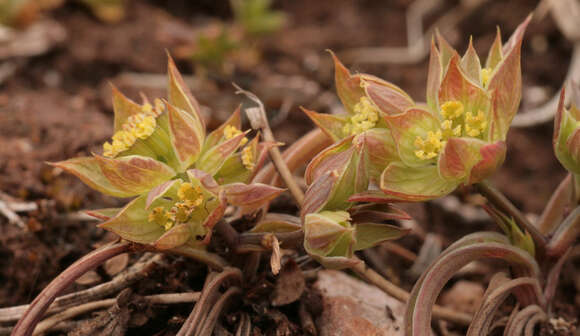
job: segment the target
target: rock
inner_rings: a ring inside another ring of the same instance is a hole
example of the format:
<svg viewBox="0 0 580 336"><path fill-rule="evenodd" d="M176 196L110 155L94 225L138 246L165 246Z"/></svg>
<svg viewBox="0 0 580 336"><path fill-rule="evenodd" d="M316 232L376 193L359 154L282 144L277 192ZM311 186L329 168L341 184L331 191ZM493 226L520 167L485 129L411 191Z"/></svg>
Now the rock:
<svg viewBox="0 0 580 336"><path fill-rule="evenodd" d="M316 321L320 336L349 336L353 335L362 336L393 336L404 335L403 320L405 305L373 286L349 276L342 272L329 270L323 270L318 273L318 279L314 286L322 295L322 313Z"/></svg>

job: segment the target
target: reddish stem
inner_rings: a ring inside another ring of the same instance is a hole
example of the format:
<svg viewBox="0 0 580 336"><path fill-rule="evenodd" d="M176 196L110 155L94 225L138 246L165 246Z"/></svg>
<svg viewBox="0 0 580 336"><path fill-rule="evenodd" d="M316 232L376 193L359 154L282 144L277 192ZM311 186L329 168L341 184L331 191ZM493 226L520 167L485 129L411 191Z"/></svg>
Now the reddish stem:
<svg viewBox="0 0 580 336"><path fill-rule="evenodd" d="M87 272L95 268L111 258L131 250L133 245L130 243L116 243L94 251L85 256L74 263L65 270L46 287L43 290L33 301L12 331L11 336L28 336L32 334L36 326L50 305L60 293L81 276Z"/></svg>

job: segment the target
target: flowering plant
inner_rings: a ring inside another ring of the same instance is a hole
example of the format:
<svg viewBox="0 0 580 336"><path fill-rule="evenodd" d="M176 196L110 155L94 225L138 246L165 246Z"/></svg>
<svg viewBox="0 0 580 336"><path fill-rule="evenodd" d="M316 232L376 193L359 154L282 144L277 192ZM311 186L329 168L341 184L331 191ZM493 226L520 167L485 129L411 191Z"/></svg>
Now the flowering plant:
<svg viewBox="0 0 580 336"><path fill-rule="evenodd" d="M462 184L468 185L480 182L494 172L503 162L506 150L505 139L512 119L517 111L521 96L520 52L523 35L531 16L516 29L506 44L502 47L499 30L484 67L471 43L462 58L441 36L437 35L438 46L432 41L427 84L427 105L416 104L403 90L392 84L367 74L351 74L334 55L337 92L347 112L347 116L332 116L305 110L316 124L338 143L321 153L310 165L306 178L311 182L323 174L320 170L334 170L328 166L344 162L338 158L353 147L368 172L368 177L386 194L386 198L401 201L421 201L436 198L449 193ZM353 194L365 190L366 178L360 178L360 187L353 189ZM350 200L364 200L365 197L356 196ZM349 199L343 194L342 200Z"/></svg>
<svg viewBox="0 0 580 336"><path fill-rule="evenodd" d="M213 227L222 216L227 204L242 206L249 209L257 207L281 193L281 189L262 184L247 184L264 161L269 144L259 143L258 136L248 141L247 133L240 130L241 118L239 109L221 126L206 136L205 128L198 102L189 92L173 62L169 59L168 100L156 99L153 105L147 101L140 105L123 96L117 89L113 88L114 122L114 134L111 141L103 144L103 155L94 154L90 157L76 158L52 164L75 175L92 188L108 195L119 197L136 197L121 209L105 209L90 211L91 215L104 220L99 226L115 233L127 240L143 244L150 244L159 249L170 249L185 244L196 247L201 247L209 242Z"/></svg>

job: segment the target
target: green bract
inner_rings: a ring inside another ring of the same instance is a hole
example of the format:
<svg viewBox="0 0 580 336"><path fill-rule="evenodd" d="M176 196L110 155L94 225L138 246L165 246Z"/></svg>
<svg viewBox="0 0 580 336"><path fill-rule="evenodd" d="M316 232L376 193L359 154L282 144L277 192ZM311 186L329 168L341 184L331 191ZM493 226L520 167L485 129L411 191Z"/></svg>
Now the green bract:
<svg viewBox="0 0 580 336"><path fill-rule="evenodd" d="M506 149L505 141L509 126L518 108L521 96L520 52L523 35L530 18L521 24L502 48L499 30L483 67L471 43L462 58L441 36L437 35L438 48L432 41L427 87L427 105L417 104L401 89L390 83L366 74L351 74L334 55L337 92L346 110L346 115L336 116L304 110L318 126L337 143L319 154L310 165L305 178L316 191L315 204L307 205L313 212L330 208L324 205L345 203L350 199L361 201L379 198L376 191L366 191L368 185L375 185L385 194L381 200L422 201L439 197L451 192L460 185L480 182L494 172L504 161ZM355 181L348 188L337 185L346 181Z"/></svg>
<svg viewBox="0 0 580 336"><path fill-rule="evenodd" d="M567 170L576 175L580 175L580 111L577 104L580 103L580 87L572 85L573 101L568 109L565 105L565 89L562 90L558 107L555 119L553 140L554 150L559 161Z"/></svg>
<svg viewBox="0 0 580 336"><path fill-rule="evenodd" d="M354 252L368 248L384 241L400 238L409 231L395 226L368 222L357 222L349 212L343 211L320 211L322 212L306 214L304 221L304 232L305 236L304 243L305 250L316 260L326 267L331 268L343 268L352 266L360 261L354 257ZM380 219L409 218L405 213L392 213L384 212Z"/></svg>
<svg viewBox="0 0 580 336"><path fill-rule="evenodd" d="M283 190L263 184L248 184L263 162L269 145L258 143L258 136L249 141L241 130L241 119L239 109L221 126L206 136L206 132L198 103L190 93L171 59L169 59L168 72L168 100L156 99L153 105L146 101L141 105L129 100L113 87L114 127L115 132L111 141L103 144L103 154L72 159L52 164L77 176L90 187L108 195L119 197L136 197L121 209L110 209L96 210L88 213L106 221L99 226L116 233L126 240L144 244L150 244L159 249L169 249L185 244L196 247L201 247L209 242L212 228L223 215L227 203L252 209L277 196Z"/></svg>

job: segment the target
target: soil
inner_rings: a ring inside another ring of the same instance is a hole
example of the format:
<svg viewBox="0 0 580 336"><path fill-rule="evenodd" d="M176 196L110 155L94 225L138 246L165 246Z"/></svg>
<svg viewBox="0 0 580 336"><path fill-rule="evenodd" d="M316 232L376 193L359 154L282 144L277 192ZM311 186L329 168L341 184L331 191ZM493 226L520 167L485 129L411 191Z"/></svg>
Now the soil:
<svg viewBox="0 0 580 336"><path fill-rule="evenodd" d="M195 43L195 35L215 20L232 21L232 15L226 1L134 1L128 1L125 19L116 24L102 23L77 2L70 1L45 16L65 27L67 38L42 55L10 58L4 61L16 64L16 71L0 84L0 200L36 203L36 210L20 213L26 230L0 216L0 308L28 303L62 270L95 247L114 240L113 236L95 227L95 222L76 216L78 210L118 206L123 201L100 195L47 163L96 152L112 133L112 115L109 82L136 99L140 90L151 96L163 94L164 80L131 77L128 73L165 74L166 51L179 56L186 46ZM331 49L339 53L350 48L372 46L402 46L406 44L405 15L411 0L375 1L329 1L284 0L275 2L275 8L285 11L289 20L285 28L256 42L262 57L258 62L247 61L241 56L231 60L234 69L226 73L210 70L203 71L186 58L177 59L181 71L204 79L193 82L193 90L203 106L210 126L220 124L240 101L230 83L235 82L255 92L266 102L278 140L289 143L314 127L299 109L300 105L323 112L334 112L339 105L334 92L331 59L324 49ZM552 125L548 123L528 128L511 130L508 139L507 160L493 180L513 202L527 213L538 216L552 193L566 173L554 157L551 145ZM522 50L523 90L522 109L539 104L538 91L548 98L556 93L565 77L572 44L562 36L551 17L548 15L530 24ZM244 299L222 321L224 327L232 333L242 313L248 313L255 327L253 335L304 335L298 315L299 303L277 306L270 305L270 294L275 288L275 279L264 265L245 292ZM535 0L501 1L486 1L444 34L458 50L465 50L470 33L477 50L487 50L494 38L496 26L502 27L504 39L536 6ZM179 257L166 257L167 263L145 280L131 287L135 294L144 295L175 291L201 290L206 274L203 268ZM397 84L419 100L424 96L427 60L414 64L346 64L354 71L368 72ZM141 312L134 306L128 308L135 316L146 314L146 319L130 325L127 335L173 335L192 309L189 305L175 305L170 308ZM580 314L580 295L576 286L580 273L580 261L577 256L563 271L553 315L573 322ZM412 214L429 230L438 233L448 243L475 229L457 218L452 222L439 220L429 226L421 221L433 218L433 207L414 206ZM412 281L402 276L409 265L393 256L388 271L406 289L412 288ZM428 25L457 5L458 1L446 1L442 7L426 17L424 24ZM419 251L418 239L405 238L400 243L415 252ZM546 324L541 331L548 336L555 329ZM490 222L483 222L476 229L495 228ZM312 297L311 283L307 281L305 292ZM97 271L103 280L110 278L102 269ZM293 207L281 203L278 208L292 211ZM70 291L87 287L76 284Z"/></svg>

